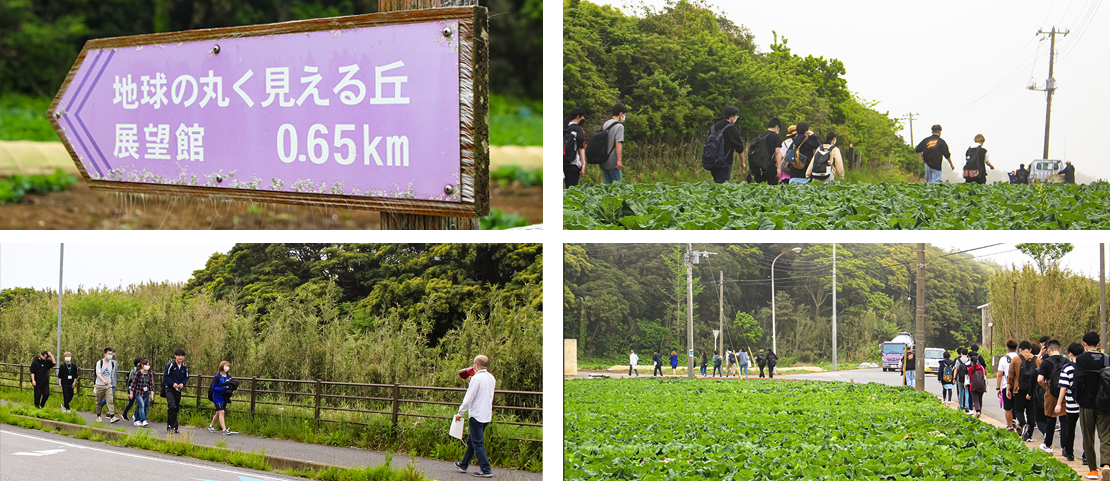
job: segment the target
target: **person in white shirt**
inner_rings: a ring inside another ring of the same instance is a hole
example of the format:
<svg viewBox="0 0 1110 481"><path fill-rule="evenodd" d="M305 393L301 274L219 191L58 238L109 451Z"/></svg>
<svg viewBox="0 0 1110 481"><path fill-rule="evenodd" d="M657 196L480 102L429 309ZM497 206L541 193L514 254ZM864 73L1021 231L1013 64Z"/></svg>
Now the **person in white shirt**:
<svg viewBox="0 0 1110 481"><path fill-rule="evenodd" d="M636 376L639 376L637 367L638 365L638 355L631 349L629 358L630 362L630 367L629 376L632 376L634 371Z"/></svg>
<svg viewBox="0 0 1110 481"><path fill-rule="evenodd" d="M463 401L456 416L454 421L461 421L463 411L468 411L470 432L467 442L467 447L462 460L454 465L462 472L467 472L472 456L477 458L480 471L473 476L491 478L493 475L484 446L484 430L490 423L492 419L492 411L496 380L486 369L489 362L488 357L483 355L477 355L474 360L473 366L475 373L471 379Z"/></svg>
<svg viewBox="0 0 1110 481"><path fill-rule="evenodd" d="M999 360L997 369L996 380L996 390L1001 398L1004 411L1007 430L1011 432L1015 431L1013 416L1014 401L1008 390L1008 375L1011 362L1017 355L1018 342L1013 339L1009 339L1006 344L1008 353Z"/></svg>

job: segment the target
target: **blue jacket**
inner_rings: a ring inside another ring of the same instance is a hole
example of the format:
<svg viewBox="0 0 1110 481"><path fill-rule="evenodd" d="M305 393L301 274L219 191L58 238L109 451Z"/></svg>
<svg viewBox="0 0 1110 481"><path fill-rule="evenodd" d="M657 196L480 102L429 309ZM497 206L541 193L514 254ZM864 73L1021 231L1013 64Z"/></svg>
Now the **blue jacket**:
<svg viewBox="0 0 1110 481"><path fill-rule="evenodd" d="M228 386L223 384L232 378L228 375L226 376L222 373L217 373L213 378L212 384L210 388L212 392L212 399L214 403L222 404L226 403L224 395L228 389Z"/></svg>
<svg viewBox="0 0 1110 481"><path fill-rule="evenodd" d="M164 379L163 383L167 390L173 389L173 384L178 384L187 385L189 375L187 365L183 363L179 368L175 361L171 361L166 367L164 371Z"/></svg>

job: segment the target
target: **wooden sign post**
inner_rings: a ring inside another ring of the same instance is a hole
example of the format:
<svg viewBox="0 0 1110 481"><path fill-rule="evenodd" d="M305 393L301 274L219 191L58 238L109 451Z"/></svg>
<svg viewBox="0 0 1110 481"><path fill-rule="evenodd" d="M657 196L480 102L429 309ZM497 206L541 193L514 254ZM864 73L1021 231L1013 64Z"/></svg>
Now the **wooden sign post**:
<svg viewBox="0 0 1110 481"><path fill-rule="evenodd" d="M382 1L382 13L261 25L91 40L83 48L47 114L90 188L145 194L208 196L258 202L319 205L380 210L383 229L477 229L477 218L489 214L488 73L487 8L474 5L425 9L450 0Z"/></svg>

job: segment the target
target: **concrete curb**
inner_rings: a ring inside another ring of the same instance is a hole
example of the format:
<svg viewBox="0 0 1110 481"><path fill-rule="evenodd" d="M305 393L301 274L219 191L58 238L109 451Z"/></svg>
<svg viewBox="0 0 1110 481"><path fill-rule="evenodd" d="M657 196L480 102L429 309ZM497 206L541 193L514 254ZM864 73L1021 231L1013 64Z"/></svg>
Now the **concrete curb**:
<svg viewBox="0 0 1110 481"><path fill-rule="evenodd" d="M111 440L116 440L127 433L101 428L74 424L51 420L11 414L15 417L40 422L44 428L48 428L52 431L57 430L72 435L82 431L89 430L94 434L99 435ZM347 469L342 467L285 457L263 454L265 462L276 470L295 470L304 471L308 470L321 471L332 468ZM210 449L215 449L230 453L235 451L222 448L206 446L201 446Z"/></svg>

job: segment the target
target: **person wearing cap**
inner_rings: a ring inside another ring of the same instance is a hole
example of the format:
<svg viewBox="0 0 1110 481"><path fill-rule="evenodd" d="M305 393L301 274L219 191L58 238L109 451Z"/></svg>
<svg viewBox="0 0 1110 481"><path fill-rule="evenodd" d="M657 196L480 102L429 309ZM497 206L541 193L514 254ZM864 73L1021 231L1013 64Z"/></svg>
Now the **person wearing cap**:
<svg viewBox="0 0 1110 481"><path fill-rule="evenodd" d="M602 129L608 130L608 136L606 150L609 154L608 160L600 164L605 184L622 181L623 157L623 146L625 130L623 123L627 117L628 109L623 103L617 103L611 108L612 118L603 124Z"/></svg>
<svg viewBox="0 0 1110 481"><path fill-rule="evenodd" d="M729 105L724 108L721 119L711 126L710 135L716 132L722 132L725 145L725 155L723 164L710 169L714 182L719 184L727 182L731 177L734 153L738 151L744 153L744 143L739 130L734 123L738 119L739 110L736 106ZM741 170L746 170L743 157L741 157Z"/></svg>
<svg viewBox="0 0 1110 481"><path fill-rule="evenodd" d="M578 185L580 177L585 171L585 156L584 147L586 139L585 131L581 125L587 118L585 110L581 107L573 107L564 122L565 126L565 132L572 134L575 138L575 156L572 162L566 163L567 156L564 156L564 163L563 168L565 188Z"/></svg>
<svg viewBox="0 0 1110 481"><path fill-rule="evenodd" d="M36 408L44 408L47 401L50 395L50 384L49 375L50 371L56 364L53 354L48 351L44 350L32 362L30 367L31 379L34 390L34 404Z"/></svg>
<svg viewBox="0 0 1110 481"><path fill-rule="evenodd" d="M941 125L936 124L931 127L932 134L921 141L915 148L915 152L919 153L919 157L925 165L926 177L926 183L940 183L942 172L942 158L946 159L953 171L955 169L954 164L951 159L951 154L947 143L940 137L942 130Z"/></svg>
<svg viewBox="0 0 1110 481"><path fill-rule="evenodd" d="M463 411L468 411L470 432L467 441L467 447L462 460L454 464L460 472L467 472L471 458L476 456L480 471L472 474L476 477L492 478L493 474L484 445L484 430L490 423L492 419L492 410L496 381L493 375L486 371L489 361L487 356L479 355L475 357L473 367L476 372L470 379L467 391L455 417L455 421L461 421Z"/></svg>

